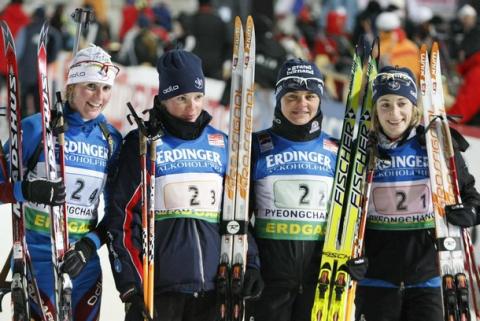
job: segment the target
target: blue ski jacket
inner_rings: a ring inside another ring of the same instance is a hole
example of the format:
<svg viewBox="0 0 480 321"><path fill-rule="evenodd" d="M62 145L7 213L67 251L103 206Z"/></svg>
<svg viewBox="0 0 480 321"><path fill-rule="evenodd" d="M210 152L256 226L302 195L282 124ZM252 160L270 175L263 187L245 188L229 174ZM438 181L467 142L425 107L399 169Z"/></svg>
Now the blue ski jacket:
<svg viewBox="0 0 480 321"><path fill-rule="evenodd" d="M155 171L155 232L154 275L155 293L169 292L198 293L214 290L216 277L220 256L220 238L219 223L221 215L224 176L227 162L227 139L226 135L210 126L206 126L197 138L188 140L179 138L168 131L157 141ZM111 205L108 210L109 217L110 259L116 286L121 295L129 292L132 288L140 293L143 283L141 204L141 176L139 150L139 132L135 129L126 136L120 155L118 176L113 189ZM252 247L247 260L248 264L256 266L256 250ZM150 173L150 155L147 151L147 167Z"/></svg>

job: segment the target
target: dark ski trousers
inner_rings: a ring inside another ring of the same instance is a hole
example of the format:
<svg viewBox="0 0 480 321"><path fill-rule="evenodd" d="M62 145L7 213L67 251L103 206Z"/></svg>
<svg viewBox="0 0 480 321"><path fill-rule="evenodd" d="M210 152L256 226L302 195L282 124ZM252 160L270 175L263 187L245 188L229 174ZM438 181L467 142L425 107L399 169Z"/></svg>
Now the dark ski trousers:
<svg viewBox="0 0 480 321"><path fill-rule="evenodd" d="M292 289L281 287L273 287L267 285L263 291L261 297L255 301L247 301L246 314L245 321L311 321L311 311L313 304L313 300L315 293L315 288L313 285L300 291L297 289Z"/></svg>
<svg viewBox="0 0 480 321"><path fill-rule="evenodd" d="M355 312L355 321L361 320L362 313L365 321L443 321L443 310L441 292L441 288L423 288L415 287L402 289L397 288L371 287L361 286L357 288L355 300L356 309Z"/></svg>
<svg viewBox="0 0 480 321"><path fill-rule="evenodd" d="M202 293L197 296L190 294L171 292L162 293L155 295L155 308L157 315L154 321L215 321L217 316L216 301L216 296L215 291L210 291L208 292Z"/></svg>

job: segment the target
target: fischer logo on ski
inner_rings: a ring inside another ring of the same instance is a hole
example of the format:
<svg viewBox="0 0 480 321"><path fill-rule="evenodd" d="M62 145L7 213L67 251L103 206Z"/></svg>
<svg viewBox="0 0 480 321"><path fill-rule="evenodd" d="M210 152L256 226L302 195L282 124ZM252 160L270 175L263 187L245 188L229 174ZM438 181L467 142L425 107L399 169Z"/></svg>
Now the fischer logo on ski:
<svg viewBox="0 0 480 321"><path fill-rule="evenodd" d="M356 51L353 59L350 86L338 154L333 188L328 216L325 241L322 253L318 283L311 315L311 321L346 321L352 312L354 289L346 264L349 259L361 253L361 243L356 242L356 237L363 233L365 212L363 206L365 200L364 196L368 156L368 144L371 125L371 112L372 108L371 93L371 83L376 74L376 60L370 54L366 78L366 84L362 104L360 100L363 77L364 79L361 59ZM357 114L360 106L362 105L356 137L356 142L354 145L354 132Z"/></svg>

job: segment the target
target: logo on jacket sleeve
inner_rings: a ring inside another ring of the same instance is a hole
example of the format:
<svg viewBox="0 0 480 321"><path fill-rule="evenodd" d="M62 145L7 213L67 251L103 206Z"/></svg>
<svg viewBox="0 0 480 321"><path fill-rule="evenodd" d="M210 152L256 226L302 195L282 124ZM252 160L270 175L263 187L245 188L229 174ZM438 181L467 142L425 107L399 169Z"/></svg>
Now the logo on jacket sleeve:
<svg viewBox="0 0 480 321"><path fill-rule="evenodd" d="M209 145L214 146L221 147L225 147L224 138L225 137L221 134L208 134L208 141Z"/></svg>
<svg viewBox="0 0 480 321"><path fill-rule="evenodd" d="M329 139L325 139L323 142L323 148L332 152L337 153L338 151L338 144L335 142Z"/></svg>

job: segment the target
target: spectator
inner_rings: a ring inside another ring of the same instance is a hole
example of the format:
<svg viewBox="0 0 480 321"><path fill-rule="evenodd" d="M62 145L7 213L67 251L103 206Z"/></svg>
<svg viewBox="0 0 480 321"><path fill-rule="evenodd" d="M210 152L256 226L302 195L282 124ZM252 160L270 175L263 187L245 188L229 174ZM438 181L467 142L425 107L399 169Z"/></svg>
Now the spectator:
<svg viewBox="0 0 480 321"><path fill-rule="evenodd" d="M283 13L277 15L275 25L276 33L275 38L280 42L287 52L287 58L294 57L300 58L304 60L311 60L311 53L308 47L306 39L304 38L296 24L296 19L293 13Z"/></svg>
<svg viewBox="0 0 480 321"><path fill-rule="evenodd" d="M30 19L23 9L23 0L12 0L3 10L0 14L0 19L6 22L9 27L13 37L16 37L18 31L24 26L30 22Z"/></svg>
<svg viewBox="0 0 480 321"><path fill-rule="evenodd" d="M17 53L19 78L21 79L21 99L22 115L25 116L33 114L40 111L39 104L38 80L37 79L37 53L38 41L41 30L46 18L45 7L38 7L34 12L30 23L19 31L16 41L17 45L16 49ZM51 25L48 30L47 53L47 63L53 63L57 58L62 46L62 40L60 32Z"/></svg>
<svg viewBox="0 0 480 321"><path fill-rule="evenodd" d="M29 23L30 19L24 11L23 6L23 0L12 0L3 10L0 14L0 20L3 20L9 27L13 37L15 38L19 30L24 26ZM2 85L7 73L5 56L1 48L0 50L0 85ZM0 32L0 41L4 42L3 41L3 36Z"/></svg>
<svg viewBox="0 0 480 321"><path fill-rule="evenodd" d="M273 109L275 104L273 91L277 76L281 66L286 59L287 53L283 47L273 36L273 22L266 15L260 14L254 18L255 24L255 29L257 40L255 68L255 81L256 85L255 96L255 107L253 110L253 128L258 130L267 128L271 125L273 118Z"/></svg>
<svg viewBox="0 0 480 321"><path fill-rule="evenodd" d="M135 5L135 0L126 0L124 5L122 8L122 21L119 33L119 38L121 42L123 42L126 35L130 30L130 29L134 27L137 21L138 17L138 11Z"/></svg>
<svg viewBox="0 0 480 321"><path fill-rule="evenodd" d="M434 40L434 30L431 21L433 17L433 12L429 7L421 6L416 9L416 10L411 12L409 18L412 26L411 30L411 34L407 33L410 39L412 39L416 44L420 46L424 43L430 48Z"/></svg>
<svg viewBox="0 0 480 321"><path fill-rule="evenodd" d="M454 103L448 111L451 115L459 115L463 117L458 121L471 125L480 126L480 97L478 94L478 88L480 88L480 29L476 21L476 13L472 6L466 5L460 9L458 15L464 27L465 35L463 40L460 45L459 57L460 62L457 68L459 73L462 77L463 81L459 89Z"/></svg>
<svg viewBox="0 0 480 321"><path fill-rule="evenodd" d="M156 34L152 30L152 25L146 16L141 15L137 23L140 28L134 40L133 46L134 52L134 57L131 58L136 60L134 61L130 61L132 65L139 65L146 64L151 66L155 66L158 56L162 53L158 51L161 49L160 40Z"/></svg>
<svg viewBox="0 0 480 321"><path fill-rule="evenodd" d="M323 55L327 56L330 63L335 66L336 70L343 73L348 74L351 67L353 49L348 35L345 30L345 26L347 17L346 11L343 6L331 11L327 15L327 19L326 30L318 35L315 42L315 55Z"/></svg>
<svg viewBox="0 0 480 321"><path fill-rule="evenodd" d="M210 0L199 0L199 6L198 11L193 14L188 20L187 24L187 33L191 35L195 38L195 44L192 52L199 56L202 60L205 77L209 77L217 79L223 79L223 65L226 60L230 58L231 36L228 27L215 11Z"/></svg>
<svg viewBox="0 0 480 321"><path fill-rule="evenodd" d="M393 12L382 12L376 19L376 26L379 32L380 44L380 57L382 65L388 65L406 67L413 71L418 80L418 77L420 72L419 55L419 49L417 45L406 37L405 31L401 28L401 21L399 15Z"/></svg>
<svg viewBox="0 0 480 321"><path fill-rule="evenodd" d="M70 25L73 27L73 20L70 20L69 16L65 14L65 4L60 3L55 6L54 12L50 21L50 26L55 28L60 32L62 39L62 49L68 51L72 51L74 44L74 36L72 32L73 28L70 29Z"/></svg>
<svg viewBox="0 0 480 321"><path fill-rule="evenodd" d="M353 33L352 38L352 44L354 45L358 44L362 36L371 46L377 33L375 25L375 21L377 16L381 13L381 8L380 4L376 1L370 1L365 9L357 16Z"/></svg>

